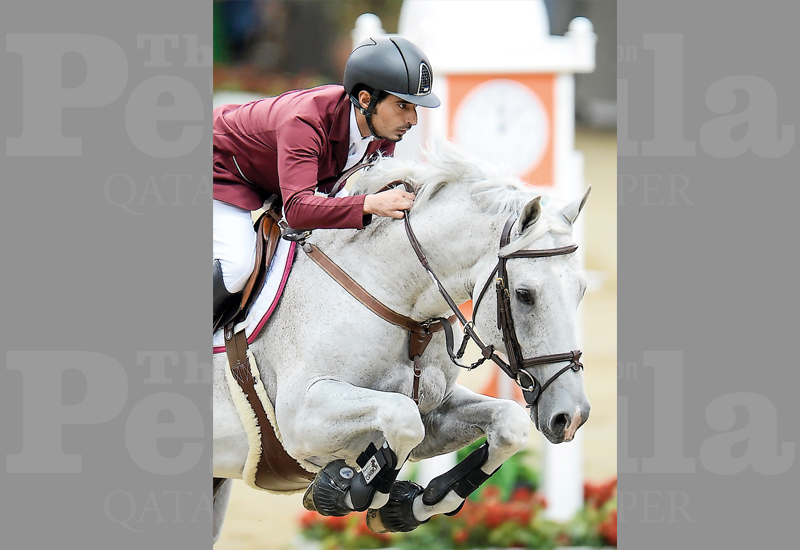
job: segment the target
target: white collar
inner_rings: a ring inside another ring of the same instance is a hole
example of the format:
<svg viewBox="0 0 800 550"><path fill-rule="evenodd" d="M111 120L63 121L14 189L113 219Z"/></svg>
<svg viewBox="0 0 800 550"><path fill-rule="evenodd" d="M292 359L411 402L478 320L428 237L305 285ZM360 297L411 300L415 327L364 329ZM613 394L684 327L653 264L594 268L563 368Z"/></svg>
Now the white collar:
<svg viewBox="0 0 800 550"><path fill-rule="evenodd" d="M351 147L357 144L363 140L368 143L376 138L372 135L366 137L362 137L357 123L355 109L355 107L351 102L350 107L350 123L349 146Z"/></svg>

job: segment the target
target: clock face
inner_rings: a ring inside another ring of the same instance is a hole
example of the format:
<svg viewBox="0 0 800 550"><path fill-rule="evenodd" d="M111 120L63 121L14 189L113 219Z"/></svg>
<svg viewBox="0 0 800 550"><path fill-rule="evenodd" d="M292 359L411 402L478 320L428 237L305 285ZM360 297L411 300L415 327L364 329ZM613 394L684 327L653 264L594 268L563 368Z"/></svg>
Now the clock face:
<svg viewBox="0 0 800 550"><path fill-rule="evenodd" d="M523 174L537 165L545 151L549 138L549 125L547 112L538 97L527 86L512 80L499 79L488 81L477 86L466 96L455 114L453 130L455 139L468 152L491 162L501 163L515 174Z"/></svg>

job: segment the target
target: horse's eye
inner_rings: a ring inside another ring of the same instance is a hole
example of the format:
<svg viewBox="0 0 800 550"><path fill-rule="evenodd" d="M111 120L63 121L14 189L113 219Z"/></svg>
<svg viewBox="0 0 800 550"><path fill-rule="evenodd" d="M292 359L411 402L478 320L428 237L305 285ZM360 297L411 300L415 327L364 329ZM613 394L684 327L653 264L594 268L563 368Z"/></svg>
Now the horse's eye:
<svg viewBox="0 0 800 550"><path fill-rule="evenodd" d="M527 304L533 304L533 296L531 292L525 289L518 289L516 292L517 299L521 302Z"/></svg>

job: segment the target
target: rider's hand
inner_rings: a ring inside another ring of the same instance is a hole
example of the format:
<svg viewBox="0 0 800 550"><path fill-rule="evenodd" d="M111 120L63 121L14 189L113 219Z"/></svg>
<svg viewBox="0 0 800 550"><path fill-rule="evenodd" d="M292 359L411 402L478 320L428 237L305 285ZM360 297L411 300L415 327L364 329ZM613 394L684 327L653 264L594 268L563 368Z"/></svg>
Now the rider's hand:
<svg viewBox="0 0 800 550"><path fill-rule="evenodd" d="M407 210L411 208L414 202L415 195L406 191L399 187L373 195L366 195L364 203L364 214L372 214L385 217L397 218L398 219L403 217L403 210Z"/></svg>

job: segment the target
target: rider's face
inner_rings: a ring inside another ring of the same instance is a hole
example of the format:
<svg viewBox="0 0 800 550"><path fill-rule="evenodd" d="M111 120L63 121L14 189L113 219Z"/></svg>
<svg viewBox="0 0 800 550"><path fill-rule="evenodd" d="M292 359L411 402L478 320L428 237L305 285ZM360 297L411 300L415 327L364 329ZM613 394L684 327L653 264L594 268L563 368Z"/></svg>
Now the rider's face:
<svg viewBox="0 0 800 550"><path fill-rule="evenodd" d="M395 142L400 141L408 130L417 123L416 105L390 94L377 104L373 111L371 122L376 134L381 137Z"/></svg>

